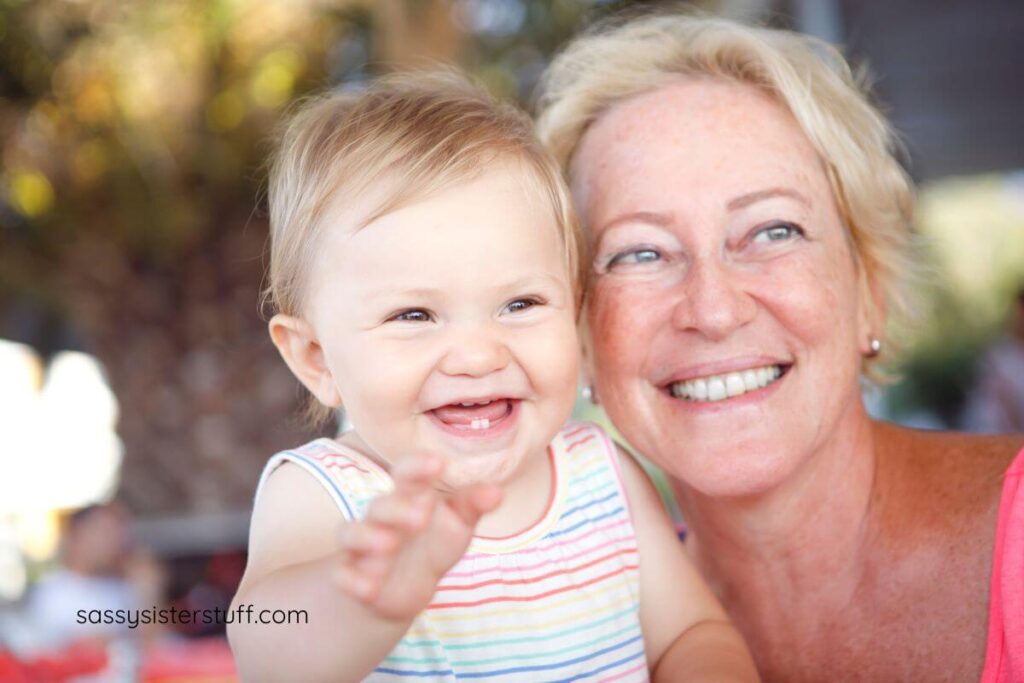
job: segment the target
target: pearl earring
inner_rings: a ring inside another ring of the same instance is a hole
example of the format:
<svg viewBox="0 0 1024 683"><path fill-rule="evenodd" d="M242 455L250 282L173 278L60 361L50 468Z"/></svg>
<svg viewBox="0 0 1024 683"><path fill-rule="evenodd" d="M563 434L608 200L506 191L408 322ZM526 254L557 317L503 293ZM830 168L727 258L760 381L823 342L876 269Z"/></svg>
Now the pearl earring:
<svg viewBox="0 0 1024 683"><path fill-rule="evenodd" d="M598 405L599 403L597 396L596 391L593 386L588 384L583 387L581 391L583 398L589 402L594 405Z"/></svg>
<svg viewBox="0 0 1024 683"><path fill-rule="evenodd" d="M882 348L882 344L881 340L876 337L871 336L869 340L869 350L866 355L869 358L873 358L878 356L881 352Z"/></svg>

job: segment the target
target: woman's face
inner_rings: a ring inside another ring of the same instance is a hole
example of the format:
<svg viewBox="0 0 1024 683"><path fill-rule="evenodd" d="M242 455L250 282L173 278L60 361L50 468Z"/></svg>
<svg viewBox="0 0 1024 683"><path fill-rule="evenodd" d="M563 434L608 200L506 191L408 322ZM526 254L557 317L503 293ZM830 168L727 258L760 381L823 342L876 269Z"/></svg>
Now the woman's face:
<svg viewBox="0 0 1024 683"><path fill-rule="evenodd" d="M766 491L791 477L820 448L848 433L862 416L859 389L860 358L871 334L866 304L858 294L857 265L820 159L789 113L768 96L751 87L721 80L689 78L621 103L599 118L584 137L573 162L573 191L592 239L594 276L587 314L590 337L588 364L598 395L612 421L636 448L691 487L711 496L740 496Z"/></svg>

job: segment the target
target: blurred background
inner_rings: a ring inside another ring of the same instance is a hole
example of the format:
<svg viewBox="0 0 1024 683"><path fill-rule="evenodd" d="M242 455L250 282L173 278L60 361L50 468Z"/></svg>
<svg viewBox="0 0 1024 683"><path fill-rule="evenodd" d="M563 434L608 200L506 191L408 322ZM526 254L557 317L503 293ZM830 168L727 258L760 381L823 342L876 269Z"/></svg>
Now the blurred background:
<svg viewBox="0 0 1024 683"><path fill-rule="evenodd" d="M267 228L260 192L270 134L289 102L326 86L353 87L377 74L438 60L462 65L499 94L529 106L539 76L552 55L572 34L597 17L644 3L585 0L0 0L0 680L232 680L222 625L170 625L157 629L103 628L83 646L63 626L87 595L103 603L198 608L228 605L244 566L250 502L262 465L271 453L315 437L299 420L302 394L269 342L258 308ZM910 345L899 382L869 395L873 412L925 428L1024 431L1024 5L1018 0L710 0L693 5L717 14L798 29L836 43L875 75L875 95L904 137L907 167L920 186L915 229L923 242L922 261L933 276L908 337Z"/></svg>

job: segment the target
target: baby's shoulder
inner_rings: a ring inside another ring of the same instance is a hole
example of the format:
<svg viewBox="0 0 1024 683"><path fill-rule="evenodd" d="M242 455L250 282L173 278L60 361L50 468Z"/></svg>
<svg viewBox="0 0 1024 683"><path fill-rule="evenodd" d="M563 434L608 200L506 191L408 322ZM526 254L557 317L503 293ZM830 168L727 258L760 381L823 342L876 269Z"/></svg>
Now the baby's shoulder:
<svg viewBox="0 0 1024 683"><path fill-rule="evenodd" d="M289 472L275 487L306 488L312 486L325 493L345 518L350 520L360 518L366 506L371 499L392 489L393 483L388 473L374 460L358 449L333 439L321 438L298 447L281 451L272 456L265 467L257 488L256 499L260 499L266 487L279 477L278 473L282 471Z"/></svg>

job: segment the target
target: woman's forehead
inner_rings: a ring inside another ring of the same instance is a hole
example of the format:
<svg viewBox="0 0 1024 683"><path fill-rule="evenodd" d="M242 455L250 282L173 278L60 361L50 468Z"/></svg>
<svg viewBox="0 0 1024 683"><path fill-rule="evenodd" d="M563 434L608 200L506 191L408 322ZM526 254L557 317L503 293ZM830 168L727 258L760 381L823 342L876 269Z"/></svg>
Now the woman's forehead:
<svg viewBox="0 0 1024 683"><path fill-rule="evenodd" d="M720 79L684 79L629 99L614 106L593 124L582 140L572 165L574 194L586 213L591 214L627 198L684 193L750 191L752 184L791 185L829 190L818 155L790 113L770 96L754 87Z"/></svg>

